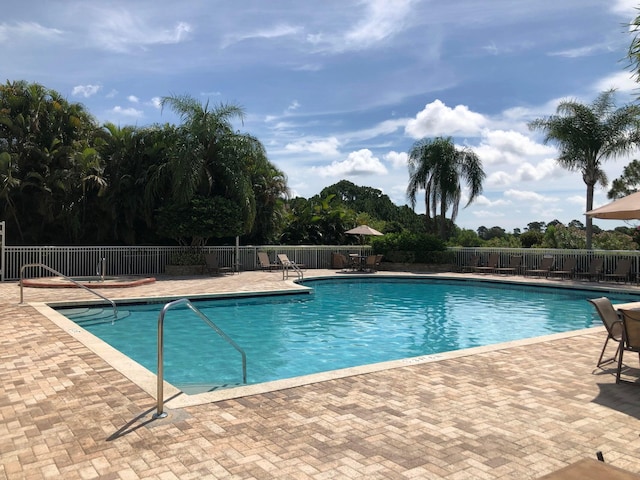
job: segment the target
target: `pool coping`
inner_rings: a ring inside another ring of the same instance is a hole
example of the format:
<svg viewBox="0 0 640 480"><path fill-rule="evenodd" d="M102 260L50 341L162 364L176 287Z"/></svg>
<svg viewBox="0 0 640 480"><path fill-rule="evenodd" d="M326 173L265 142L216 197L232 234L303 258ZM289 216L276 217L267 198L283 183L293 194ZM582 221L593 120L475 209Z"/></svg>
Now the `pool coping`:
<svg viewBox="0 0 640 480"><path fill-rule="evenodd" d="M164 404L169 410L205 404L293 388L342 378L458 358L516 347L580 336L606 330L603 325L589 328L558 333L441 353L425 355L369 364L256 384L248 385L189 395L165 380L163 384ZM64 316L53 308L78 305L101 304L100 300L32 302L28 304L94 353L152 397L157 401L157 375ZM312 288L290 282L291 288L279 290L244 292L207 293L190 295L189 299L243 297L310 293ZM512 284L541 287L555 287L557 286L529 281L521 282L510 279L467 277L426 274L420 274L420 277L428 278ZM587 290L602 293L626 293L638 295L638 291L613 288L609 285L559 285L557 287L575 290ZM119 298L117 302L136 303L156 303L175 300L184 296L165 296L151 297ZM640 307L640 302L631 302L624 304L617 304L616 307L635 308ZM405 275L385 274L376 277L411 279ZM310 276L306 279L333 279L338 277ZM376 278L364 275L365 278Z"/></svg>

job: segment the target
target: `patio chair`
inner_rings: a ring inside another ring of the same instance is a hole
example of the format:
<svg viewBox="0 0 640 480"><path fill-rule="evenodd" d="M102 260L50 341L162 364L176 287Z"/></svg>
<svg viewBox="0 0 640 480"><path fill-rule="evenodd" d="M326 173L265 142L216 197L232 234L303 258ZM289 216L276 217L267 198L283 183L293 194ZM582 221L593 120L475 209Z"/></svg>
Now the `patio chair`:
<svg viewBox="0 0 640 480"><path fill-rule="evenodd" d="M628 351L638 353L640 360L640 310L625 310L621 309L622 321L623 326L622 333L622 341L620 345L618 361L618 366L616 374L616 383L621 383L621 373L623 362L623 355L625 351Z"/></svg>
<svg viewBox="0 0 640 480"><path fill-rule="evenodd" d="M602 298L591 299L587 299L595 308L601 320L607 331L607 337L605 341L599 358L596 366L599 367L604 363L608 363L616 360L620 352L622 345L623 325L618 313L613 306L607 297L600 297ZM608 342L611 339L618 343L618 346L615 355L611 358L604 360L603 359Z"/></svg>
<svg viewBox="0 0 640 480"><path fill-rule="evenodd" d="M605 280L623 281L625 284L629 278L631 267L631 258L622 258L618 260L614 273L608 274L604 274L603 276Z"/></svg>
<svg viewBox="0 0 640 480"><path fill-rule="evenodd" d="M511 256L510 258L509 265L506 267L495 268L495 272L505 274L511 274L515 275L520 267L522 260L522 256L518 255L516 256Z"/></svg>
<svg viewBox="0 0 640 480"><path fill-rule="evenodd" d="M562 280L566 275L567 279L573 278L577 262L577 257L567 257L564 261L561 267L557 270L551 270L549 275L556 277L560 277Z"/></svg>
<svg viewBox="0 0 640 480"><path fill-rule="evenodd" d="M276 263L271 263L271 262L267 253L265 252L257 252L258 260L258 264L261 270L267 270L272 271L274 268L277 269L281 266L280 265Z"/></svg>
<svg viewBox="0 0 640 480"><path fill-rule="evenodd" d="M525 275L532 275L536 276L536 275L548 277L549 274L555 262L555 257L547 255L543 256L538 268L525 270Z"/></svg>
<svg viewBox="0 0 640 480"><path fill-rule="evenodd" d="M233 272L233 268L229 267L220 266L218 258L216 253L207 253L204 255L205 261L205 266L209 274L214 274L228 273Z"/></svg>
<svg viewBox="0 0 640 480"><path fill-rule="evenodd" d="M378 267L382 258L382 255L370 255L366 257L363 269L370 272L374 272L377 271L377 267Z"/></svg>
<svg viewBox="0 0 640 480"><path fill-rule="evenodd" d="M499 253L491 253L488 258L486 265L480 266L474 268L474 272L485 273L491 273L497 268L499 260Z"/></svg>
<svg viewBox="0 0 640 480"><path fill-rule="evenodd" d="M335 269L344 270L348 268L350 264L346 256L346 255L339 253L334 253L336 252L332 253L332 268Z"/></svg>
<svg viewBox="0 0 640 480"><path fill-rule="evenodd" d="M577 277L586 278L591 281L595 278L596 281L598 281L602 273L603 263L604 263L604 259L600 257L596 257L591 260L588 272L576 272L575 274Z"/></svg>
<svg viewBox="0 0 640 480"><path fill-rule="evenodd" d="M471 256L467 264L462 266L460 271L462 272L460 273L470 273L474 271L476 267L480 266L480 256L478 255L474 255L472 256Z"/></svg>

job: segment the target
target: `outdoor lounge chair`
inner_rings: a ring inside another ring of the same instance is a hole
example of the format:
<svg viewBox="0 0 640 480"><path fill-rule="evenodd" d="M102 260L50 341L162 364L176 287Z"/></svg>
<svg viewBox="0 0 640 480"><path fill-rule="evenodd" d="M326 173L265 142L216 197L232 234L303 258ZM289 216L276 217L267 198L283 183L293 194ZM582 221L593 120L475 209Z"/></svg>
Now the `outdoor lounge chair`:
<svg viewBox="0 0 640 480"><path fill-rule="evenodd" d="M286 254L278 254L277 256L280 263L283 268L287 267L291 267L299 270L304 268L304 264L299 264L290 260Z"/></svg>
<svg viewBox="0 0 640 480"><path fill-rule="evenodd" d="M577 272L574 274L578 277L586 278L590 281L594 279L598 281L602 273L603 264L604 260L600 257L596 257L591 260L588 272Z"/></svg>
<svg viewBox="0 0 640 480"><path fill-rule="evenodd" d="M205 265L207 270L210 274L214 274L229 273L234 271L231 267L226 267L220 266L218 258L216 253L207 253L204 255L205 261Z"/></svg>
<svg viewBox="0 0 640 480"><path fill-rule="evenodd" d="M573 277L574 275L577 261L577 257L569 257L564 260L563 265L557 270L550 271L550 276L557 276L563 279L565 278L565 276L569 279Z"/></svg>
<svg viewBox="0 0 640 480"><path fill-rule="evenodd" d="M625 351L637 352L640 360L640 310L623 310L621 309L623 329L622 330L622 341L620 345L618 361L618 366L616 376L616 383L620 383L620 379L623 361L623 355Z"/></svg>
<svg viewBox="0 0 640 480"><path fill-rule="evenodd" d="M261 270L267 270L272 271L273 269L277 269L281 266L280 265L276 263L271 263L271 262L267 253L265 252L257 252L258 259L258 263Z"/></svg>
<svg viewBox="0 0 640 480"><path fill-rule="evenodd" d="M495 273L507 274L511 274L515 275L520 267L522 260L522 256L518 255L516 256L511 256L510 258L509 265L506 267L495 268Z"/></svg>
<svg viewBox="0 0 640 480"><path fill-rule="evenodd" d="M548 277L549 274L555 262L555 258L553 256L545 255L542 259L538 268L526 270L524 275L536 275Z"/></svg>
<svg viewBox="0 0 640 480"><path fill-rule="evenodd" d="M604 274L604 279L608 280L623 281L625 284L629 278L631 267L631 258L622 258L618 260L615 271L610 274Z"/></svg>
<svg viewBox="0 0 640 480"><path fill-rule="evenodd" d="M485 273L492 273L497 267L499 260L499 253L491 253L488 258L486 265L475 267L474 272Z"/></svg>
<svg viewBox="0 0 640 480"><path fill-rule="evenodd" d="M600 297L602 298L588 299L589 302L594 305L599 316L607 331L607 337L605 341L599 358L596 366L599 367L604 363L615 361L620 352L623 332L623 324L617 312L610 301L607 297ZM618 347L614 356L608 359L604 360L603 359L608 342L611 339L618 343Z"/></svg>

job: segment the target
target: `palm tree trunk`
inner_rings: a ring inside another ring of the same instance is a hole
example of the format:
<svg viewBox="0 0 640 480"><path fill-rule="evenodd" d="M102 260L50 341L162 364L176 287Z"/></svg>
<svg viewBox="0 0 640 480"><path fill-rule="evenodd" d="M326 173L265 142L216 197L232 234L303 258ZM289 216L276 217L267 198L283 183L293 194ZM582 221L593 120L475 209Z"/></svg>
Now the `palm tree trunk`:
<svg viewBox="0 0 640 480"><path fill-rule="evenodd" d="M586 249L592 249L592 235L593 231L592 216L586 216ZM589 211L593 209L594 184L587 184L586 211Z"/></svg>

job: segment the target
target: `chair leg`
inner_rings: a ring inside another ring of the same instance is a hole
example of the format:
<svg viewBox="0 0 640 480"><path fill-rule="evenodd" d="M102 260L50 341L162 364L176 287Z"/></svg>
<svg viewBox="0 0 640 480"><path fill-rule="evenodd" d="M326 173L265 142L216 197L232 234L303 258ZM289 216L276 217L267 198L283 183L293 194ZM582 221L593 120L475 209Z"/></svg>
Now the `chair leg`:
<svg viewBox="0 0 640 480"><path fill-rule="evenodd" d="M619 353L618 366L616 376L616 384L619 384L620 382L620 378L622 365L623 355L624 349L621 349Z"/></svg>
<svg viewBox="0 0 640 480"><path fill-rule="evenodd" d="M603 364L606 363L613 362L611 361L616 361L620 350L621 345L620 341L618 346L615 355L611 358L607 359L603 361L603 358L608 342L612 337L609 334L606 339L596 366L599 367Z"/></svg>

